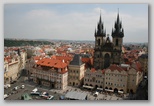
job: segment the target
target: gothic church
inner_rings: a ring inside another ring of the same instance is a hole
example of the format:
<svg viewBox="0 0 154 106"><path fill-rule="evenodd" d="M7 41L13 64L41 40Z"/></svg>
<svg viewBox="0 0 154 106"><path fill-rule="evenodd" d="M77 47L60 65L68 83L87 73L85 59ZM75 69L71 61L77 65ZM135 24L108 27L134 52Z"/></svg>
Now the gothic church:
<svg viewBox="0 0 154 106"><path fill-rule="evenodd" d="M94 68L97 69L104 69L109 67L111 63L112 64L117 64L117 65L121 64L123 59L122 58L122 47L123 43L124 31L122 27L122 23L119 18L119 12L117 15L116 23L115 21L114 28L112 28L112 32L111 34L112 38L112 42L110 39L108 33L106 38L106 29L105 31L104 26L101 20L101 16L100 14L100 19L97 26L97 31L95 28L95 35L94 33L95 38L95 42L94 55Z"/></svg>

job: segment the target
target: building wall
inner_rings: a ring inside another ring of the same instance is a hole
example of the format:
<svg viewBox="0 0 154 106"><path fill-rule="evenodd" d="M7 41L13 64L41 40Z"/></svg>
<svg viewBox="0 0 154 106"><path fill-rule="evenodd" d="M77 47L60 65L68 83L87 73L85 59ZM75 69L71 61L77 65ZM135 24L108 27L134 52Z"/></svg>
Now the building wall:
<svg viewBox="0 0 154 106"><path fill-rule="evenodd" d="M97 87L102 88L104 87L104 76L101 72L101 70L93 72L92 72L89 70L88 69L85 73L84 81L84 85L91 86L97 88Z"/></svg>
<svg viewBox="0 0 154 106"><path fill-rule="evenodd" d="M8 71L6 72L8 80L8 84L9 83L12 81L16 80L17 79L19 75L18 74L19 72L18 61L14 61L8 64Z"/></svg>
<svg viewBox="0 0 154 106"><path fill-rule="evenodd" d="M67 87L67 82L68 72L67 72L63 74L59 73L58 71L53 69L54 70L44 70L40 68L42 67L38 68L35 68L35 67L31 69L30 70L31 74L32 72L31 76L33 77L33 81L38 84L52 88L61 89L66 89Z"/></svg>
<svg viewBox="0 0 154 106"><path fill-rule="evenodd" d="M84 85L86 85L91 86L96 88L96 84L97 86L98 87L102 86L104 90L105 89L109 89L114 91L116 89L120 91L124 91L122 92L127 93L131 91L136 92L136 90L139 84L143 78L143 73L134 69L135 68L130 68L129 70L129 68L125 71L126 70L120 71L116 70L112 71L110 69L106 69L105 71L105 75L104 73L103 75L101 70L96 70L98 71L93 72L89 70L88 69L85 73L84 81Z"/></svg>
<svg viewBox="0 0 154 106"><path fill-rule="evenodd" d="M141 63L144 74L145 75L149 76L148 75L148 58L143 58L139 57L139 62Z"/></svg>
<svg viewBox="0 0 154 106"><path fill-rule="evenodd" d="M124 91L126 94L127 90L127 75L126 71L123 71L119 72L118 70L112 71L109 69L107 69L105 73L105 81L104 85L106 89L106 86L109 90L110 89L114 90L116 87L116 89Z"/></svg>
<svg viewBox="0 0 154 106"><path fill-rule="evenodd" d="M79 87L80 86L83 84L83 79L85 70L84 67L85 64L80 65L82 66L70 65L69 66L68 79L68 85L73 86Z"/></svg>
<svg viewBox="0 0 154 106"><path fill-rule="evenodd" d="M26 62L27 58L27 53L25 52L21 52L21 60L22 64L21 69L25 69Z"/></svg>
<svg viewBox="0 0 154 106"><path fill-rule="evenodd" d="M128 71L128 87L127 88L128 92L132 90L134 92L136 92L138 86L141 81L142 81L143 77L143 73L135 70L136 69L132 68Z"/></svg>

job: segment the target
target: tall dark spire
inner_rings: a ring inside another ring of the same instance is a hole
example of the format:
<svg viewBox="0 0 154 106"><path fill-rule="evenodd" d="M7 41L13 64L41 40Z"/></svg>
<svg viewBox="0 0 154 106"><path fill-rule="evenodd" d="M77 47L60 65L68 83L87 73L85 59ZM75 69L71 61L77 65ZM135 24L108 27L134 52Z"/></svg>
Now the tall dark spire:
<svg viewBox="0 0 154 106"><path fill-rule="evenodd" d="M101 18L101 14L100 12L100 16L99 23L101 24L102 23Z"/></svg>
<svg viewBox="0 0 154 106"><path fill-rule="evenodd" d="M117 19L117 23L119 23L119 9L118 7L118 12Z"/></svg>
<svg viewBox="0 0 154 106"><path fill-rule="evenodd" d="M112 28L112 37L123 37L124 35L123 31L122 30L122 22L120 21L119 14L119 8L118 10L117 19L114 26L114 31Z"/></svg>
<svg viewBox="0 0 154 106"><path fill-rule="evenodd" d="M96 34L96 29L95 27L95 32L94 36L96 36L97 32Z"/></svg>
<svg viewBox="0 0 154 106"><path fill-rule="evenodd" d="M104 30L104 26L101 18L101 11L100 13L100 18L97 26L97 30L95 36L100 36L105 37L106 35Z"/></svg>

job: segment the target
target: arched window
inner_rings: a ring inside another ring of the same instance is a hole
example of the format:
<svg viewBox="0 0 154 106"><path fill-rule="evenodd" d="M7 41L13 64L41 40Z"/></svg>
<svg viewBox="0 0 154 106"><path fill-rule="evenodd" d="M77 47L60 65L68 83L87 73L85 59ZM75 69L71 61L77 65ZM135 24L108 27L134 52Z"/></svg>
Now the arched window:
<svg viewBox="0 0 154 106"><path fill-rule="evenodd" d="M98 45L100 45L100 39L98 39Z"/></svg>
<svg viewBox="0 0 154 106"><path fill-rule="evenodd" d="M105 59L104 64L104 68L106 68L110 66L110 56L107 52L104 56L104 61Z"/></svg>
<svg viewBox="0 0 154 106"><path fill-rule="evenodd" d="M118 46L118 39L116 39L116 46Z"/></svg>

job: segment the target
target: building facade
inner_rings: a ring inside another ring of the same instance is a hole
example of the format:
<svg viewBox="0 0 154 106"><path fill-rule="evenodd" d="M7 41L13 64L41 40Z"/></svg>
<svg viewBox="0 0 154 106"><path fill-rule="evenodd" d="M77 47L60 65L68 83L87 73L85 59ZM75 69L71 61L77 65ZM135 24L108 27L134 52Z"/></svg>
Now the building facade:
<svg viewBox="0 0 154 106"><path fill-rule="evenodd" d="M87 69L85 73L84 80L84 85L86 86L90 86L96 89L97 88L104 88L104 80L105 82L104 77L105 79L104 71L100 70L97 70L97 71L93 68L94 69L89 70L91 69Z"/></svg>
<svg viewBox="0 0 154 106"><path fill-rule="evenodd" d="M141 63L144 74L144 75L148 76L148 54L142 54L139 58L139 62Z"/></svg>
<svg viewBox="0 0 154 106"><path fill-rule="evenodd" d="M113 92L117 92L118 93L120 91L124 93L131 92L136 92L137 88L139 84L143 78L143 72L134 68L133 66L128 65L124 64L120 65L112 64L107 69L99 70L95 71L97 70L91 69L89 72L88 69L85 73L84 81L84 85L91 86L95 88L103 88L103 89L108 91L109 90Z"/></svg>
<svg viewBox="0 0 154 106"><path fill-rule="evenodd" d="M39 85L45 86L51 88L62 89L66 89L67 87L68 72L68 68L67 68L68 66L64 61L51 59L49 58L45 58L41 59L36 61L38 62L33 61L29 62L26 66L29 70L28 69L30 76L31 77L32 77L33 82L37 83Z"/></svg>
<svg viewBox="0 0 154 106"><path fill-rule="evenodd" d="M18 79L19 75L20 77L19 73L20 69L19 71L19 62L20 62L18 57L14 58L10 58L9 60L5 58L4 61L4 84L10 83Z"/></svg>
<svg viewBox="0 0 154 106"><path fill-rule="evenodd" d="M68 85L73 86L79 87L83 85L83 81L85 69L85 65L83 62L82 64L81 57L79 54L75 54L73 59L70 63L68 67L69 71L68 72Z"/></svg>

